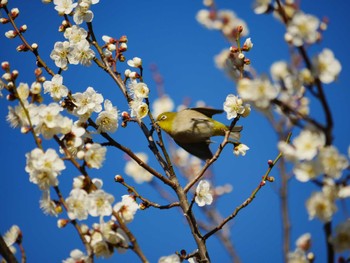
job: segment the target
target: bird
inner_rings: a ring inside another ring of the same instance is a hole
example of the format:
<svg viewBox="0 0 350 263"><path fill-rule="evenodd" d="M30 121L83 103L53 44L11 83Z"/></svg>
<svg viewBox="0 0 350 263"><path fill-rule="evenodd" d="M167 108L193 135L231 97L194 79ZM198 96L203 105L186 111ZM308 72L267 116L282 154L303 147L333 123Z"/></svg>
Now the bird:
<svg viewBox="0 0 350 263"><path fill-rule="evenodd" d="M225 132L229 130L229 127L222 123L212 119L212 115L223 113L223 110L202 107L200 108L190 108L184 109L178 112L166 112L159 114L155 122L159 127L173 138L176 144L191 154L203 160L211 159L213 155L209 147L211 142L210 138L213 136L225 136ZM232 129L229 137L238 142L240 138L240 131L242 130L242 126L237 126Z"/></svg>

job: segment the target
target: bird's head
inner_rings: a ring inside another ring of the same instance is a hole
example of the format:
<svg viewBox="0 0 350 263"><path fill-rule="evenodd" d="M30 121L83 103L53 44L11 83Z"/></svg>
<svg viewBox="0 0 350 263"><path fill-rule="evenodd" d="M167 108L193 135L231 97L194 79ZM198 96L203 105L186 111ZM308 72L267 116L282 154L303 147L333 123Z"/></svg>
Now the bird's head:
<svg viewBox="0 0 350 263"><path fill-rule="evenodd" d="M173 122L176 115L176 112L164 112L157 116L156 122L159 126L162 129L166 132L171 134Z"/></svg>

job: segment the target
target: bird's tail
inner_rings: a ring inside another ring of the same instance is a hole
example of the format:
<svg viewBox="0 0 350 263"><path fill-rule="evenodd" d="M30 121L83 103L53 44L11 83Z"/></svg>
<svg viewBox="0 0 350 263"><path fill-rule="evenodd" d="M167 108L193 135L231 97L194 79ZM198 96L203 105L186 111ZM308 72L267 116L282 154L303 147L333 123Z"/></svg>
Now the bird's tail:
<svg viewBox="0 0 350 263"><path fill-rule="evenodd" d="M230 134L230 138L233 140L238 142L239 141L240 141L241 134L240 133L243 129L243 127L241 126L237 126L233 128ZM228 129L230 128L228 127L227 127Z"/></svg>

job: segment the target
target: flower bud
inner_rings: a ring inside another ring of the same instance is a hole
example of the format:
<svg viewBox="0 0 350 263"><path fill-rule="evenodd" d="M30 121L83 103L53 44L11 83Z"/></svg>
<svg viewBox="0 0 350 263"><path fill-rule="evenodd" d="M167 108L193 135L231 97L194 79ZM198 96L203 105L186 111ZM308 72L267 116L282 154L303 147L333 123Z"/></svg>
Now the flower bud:
<svg viewBox="0 0 350 263"><path fill-rule="evenodd" d="M19 9L18 8L15 8L11 9L11 16L12 18L16 18L19 14Z"/></svg>
<svg viewBox="0 0 350 263"><path fill-rule="evenodd" d="M6 18L0 18L0 23L5 24L9 22L10 20Z"/></svg>
<svg viewBox="0 0 350 263"><path fill-rule="evenodd" d="M29 50L27 46L24 44L20 45L15 49L19 52L25 52Z"/></svg>
<svg viewBox="0 0 350 263"><path fill-rule="evenodd" d="M120 175L116 175L114 178L115 180L115 182L123 183L124 182L124 178Z"/></svg>
<svg viewBox="0 0 350 263"><path fill-rule="evenodd" d="M9 71L10 67L10 65L8 61L3 61L1 64L1 68L6 71Z"/></svg>
<svg viewBox="0 0 350 263"><path fill-rule="evenodd" d="M17 36L17 32L13 31L15 30L10 30L6 32L5 31L5 36L10 39L15 38Z"/></svg>
<svg viewBox="0 0 350 263"><path fill-rule="evenodd" d="M35 50L38 49L38 44L37 43L33 43L31 46L31 48Z"/></svg>
<svg viewBox="0 0 350 263"><path fill-rule="evenodd" d="M120 52L125 52L127 49L127 44L123 42L123 43L120 44L119 49Z"/></svg>
<svg viewBox="0 0 350 263"><path fill-rule="evenodd" d="M59 219L57 222L57 224L58 228L62 228L66 226L69 222L69 220L67 219Z"/></svg>
<svg viewBox="0 0 350 263"><path fill-rule="evenodd" d="M127 36L123 35L125 36L120 37L119 42L122 43L127 43L128 41Z"/></svg>
<svg viewBox="0 0 350 263"><path fill-rule="evenodd" d="M33 82L31 86L30 91L32 94L38 94L41 92L42 86L41 88L41 83L37 82Z"/></svg>
<svg viewBox="0 0 350 263"><path fill-rule="evenodd" d="M20 29L19 29L21 33L25 32L27 29L27 24L26 26L25 24L21 26Z"/></svg>
<svg viewBox="0 0 350 263"><path fill-rule="evenodd" d="M38 77L42 74L42 69L40 68L36 68L34 72L35 76Z"/></svg>
<svg viewBox="0 0 350 263"><path fill-rule="evenodd" d="M11 81L12 79L12 75L8 72L7 72L3 74L2 77L4 79L7 81Z"/></svg>

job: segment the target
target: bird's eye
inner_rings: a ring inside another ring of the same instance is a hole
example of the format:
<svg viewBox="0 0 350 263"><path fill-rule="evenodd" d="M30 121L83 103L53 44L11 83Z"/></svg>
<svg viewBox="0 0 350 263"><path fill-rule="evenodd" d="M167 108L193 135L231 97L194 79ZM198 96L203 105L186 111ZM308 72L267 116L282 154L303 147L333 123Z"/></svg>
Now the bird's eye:
<svg viewBox="0 0 350 263"><path fill-rule="evenodd" d="M161 120L166 120L167 118L167 116L166 115L162 115L160 119Z"/></svg>

